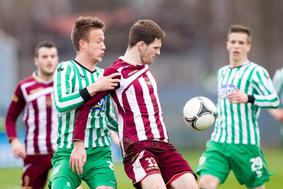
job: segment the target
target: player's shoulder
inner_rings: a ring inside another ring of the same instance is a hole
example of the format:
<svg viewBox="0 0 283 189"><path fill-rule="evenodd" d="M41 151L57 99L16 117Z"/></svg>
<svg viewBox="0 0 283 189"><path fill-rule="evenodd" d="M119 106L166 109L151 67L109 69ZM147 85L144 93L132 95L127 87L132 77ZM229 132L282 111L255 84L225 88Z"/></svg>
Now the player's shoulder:
<svg viewBox="0 0 283 189"><path fill-rule="evenodd" d="M283 67L278 69L275 71L275 74L278 74L282 76L283 78Z"/></svg>
<svg viewBox="0 0 283 189"><path fill-rule="evenodd" d="M72 69L73 65L73 62L70 60L66 61L63 61L58 64L56 70L56 72L61 72L67 69L69 68L67 67L71 67Z"/></svg>
<svg viewBox="0 0 283 189"><path fill-rule="evenodd" d="M267 72L266 68L254 62L250 62L250 66L252 66L252 68L256 71L263 72Z"/></svg>
<svg viewBox="0 0 283 189"><path fill-rule="evenodd" d="M35 79L32 75L30 75L24 78L19 81L18 85L22 85L26 83L28 83L36 80Z"/></svg>

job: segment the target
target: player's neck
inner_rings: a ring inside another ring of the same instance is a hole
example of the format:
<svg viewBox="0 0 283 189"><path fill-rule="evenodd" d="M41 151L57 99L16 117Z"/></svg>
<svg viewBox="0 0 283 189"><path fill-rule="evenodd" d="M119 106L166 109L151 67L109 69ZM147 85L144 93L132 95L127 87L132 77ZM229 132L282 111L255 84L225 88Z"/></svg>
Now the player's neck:
<svg viewBox="0 0 283 189"><path fill-rule="evenodd" d="M51 74L45 74L43 73L39 70L38 70L34 73L36 78L36 79L40 81L40 82L44 82L43 83L52 81L53 77L53 75Z"/></svg>
<svg viewBox="0 0 283 189"><path fill-rule="evenodd" d="M96 62L93 61L93 60L86 56L82 56L84 55L78 53L75 59L76 61L84 67L91 71L94 71L96 68Z"/></svg>
<svg viewBox="0 0 283 189"><path fill-rule="evenodd" d="M137 49L133 47L134 48L128 48L126 51L124 57L123 55L123 60L129 64L136 66L138 65L142 65L142 61L140 57L140 54Z"/></svg>
<svg viewBox="0 0 283 189"><path fill-rule="evenodd" d="M230 58L230 64L229 62L231 68L232 67L236 67L241 66L245 64L249 61L247 58L243 59L237 60Z"/></svg>

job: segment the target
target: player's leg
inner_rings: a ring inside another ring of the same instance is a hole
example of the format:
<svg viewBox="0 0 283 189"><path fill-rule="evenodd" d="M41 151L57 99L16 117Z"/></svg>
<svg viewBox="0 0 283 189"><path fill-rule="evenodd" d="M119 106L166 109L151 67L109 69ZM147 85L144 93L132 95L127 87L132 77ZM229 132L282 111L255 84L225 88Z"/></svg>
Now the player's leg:
<svg viewBox="0 0 283 189"><path fill-rule="evenodd" d="M213 142L208 142L206 146L206 150L202 155L200 158L196 173L200 175L200 178L198 184L200 188L211 189L215 189L220 183L224 183L230 171L229 160L229 152L226 148L226 144L217 143Z"/></svg>
<svg viewBox="0 0 283 189"><path fill-rule="evenodd" d="M70 153L61 151L62 152L56 151L52 159L52 165L53 165L49 182L48 186L52 189L62 188L63 189L74 189L80 186L81 182L81 180L77 174L73 172L69 165L69 157Z"/></svg>
<svg viewBox="0 0 283 189"><path fill-rule="evenodd" d="M258 146L254 145L245 145L237 144L239 145L234 145L230 144L229 151L231 151L231 166L236 177L240 184L244 184L248 187L246 188L255 189L265 189L264 184L269 180L270 174L269 174L265 160L261 150Z"/></svg>
<svg viewBox="0 0 283 189"><path fill-rule="evenodd" d="M188 163L183 157L175 148L172 144L166 143L153 144L154 154L158 162L158 165L162 174L165 183L168 188L177 189L184 189L182 188L191 189L198 189L198 186L196 181L196 177L193 171Z"/></svg>
<svg viewBox="0 0 283 189"><path fill-rule="evenodd" d="M114 171L114 167L112 161L111 151L110 147L96 147L98 148L89 149L87 153L88 153L88 156L86 164L84 166L84 171L82 175L81 174L82 178L86 182L91 189L115 189L117 188L117 184Z"/></svg>
<svg viewBox="0 0 283 189"><path fill-rule="evenodd" d="M50 162L51 158L51 155L36 155L30 156L30 155L26 157L24 161L24 172L22 176L22 187L25 188L40 189L44 188L44 186L47 180L49 168L50 170L52 166Z"/></svg>
<svg viewBox="0 0 283 189"><path fill-rule="evenodd" d="M186 173L184 174L179 177L178 177L173 181L172 182L170 186L170 189L181 189L185 188L190 189L197 189L199 188L194 175L191 173Z"/></svg>
<svg viewBox="0 0 283 189"><path fill-rule="evenodd" d="M206 175L202 175L199 180L198 184L200 188L201 189L216 189L218 187L219 183L219 182L218 178L212 175L208 175L208 174Z"/></svg>
<svg viewBox="0 0 283 189"><path fill-rule="evenodd" d="M166 186L161 175L158 173L153 173L155 174L151 174L145 177L141 182L141 184L140 184L142 189L166 189Z"/></svg>

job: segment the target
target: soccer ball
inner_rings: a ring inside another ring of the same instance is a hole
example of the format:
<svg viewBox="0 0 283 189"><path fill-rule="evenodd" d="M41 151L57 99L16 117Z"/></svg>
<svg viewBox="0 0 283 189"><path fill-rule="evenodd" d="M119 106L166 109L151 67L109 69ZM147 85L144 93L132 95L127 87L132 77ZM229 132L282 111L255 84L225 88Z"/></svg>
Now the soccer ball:
<svg viewBox="0 0 283 189"><path fill-rule="evenodd" d="M185 123L189 126L196 130L204 130L208 128L214 124L216 119L217 113L217 109L214 103L209 99L205 97L201 96L197 96L187 101L183 109L183 114Z"/></svg>

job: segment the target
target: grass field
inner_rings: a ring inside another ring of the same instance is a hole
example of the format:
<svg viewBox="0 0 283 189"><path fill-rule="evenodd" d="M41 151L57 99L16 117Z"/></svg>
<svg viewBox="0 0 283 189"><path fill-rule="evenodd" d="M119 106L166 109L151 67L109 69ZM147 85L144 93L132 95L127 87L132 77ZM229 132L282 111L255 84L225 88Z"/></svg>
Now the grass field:
<svg viewBox="0 0 283 189"><path fill-rule="evenodd" d="M283 185L283 149L264 149L265 156L269 166L269 169L275 174L271 178L271 180L266 184L266 188L271 189L281 189ZM18 189L20 184L21 168L2 168L0 171L0 189ZM118 189L133 189L130 181L125 174L123 168L123 164L115 164L116 175L118 182ZM191 152L184 150L182 152L187 160L191 163L192 167L195 168L197 164L199 156L201 155L201 151L196 150ZM229 178L224 184L219 187L221 189L244 189L245 187L238 184L233 174L230 174ZM83 188L86 189L88 188L83 182Z"/></svg>

